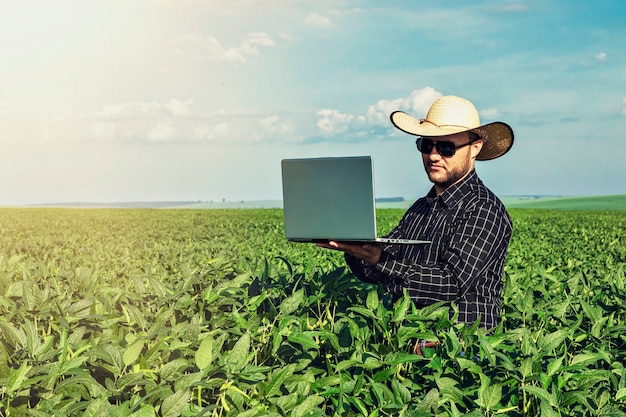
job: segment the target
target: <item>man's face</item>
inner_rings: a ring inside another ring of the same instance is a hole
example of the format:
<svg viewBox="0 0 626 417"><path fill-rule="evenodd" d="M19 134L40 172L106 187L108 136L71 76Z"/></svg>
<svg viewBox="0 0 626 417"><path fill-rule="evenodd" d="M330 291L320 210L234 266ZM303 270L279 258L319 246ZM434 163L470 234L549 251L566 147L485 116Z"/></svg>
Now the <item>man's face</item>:
<svg viewBox="0 0 626 417"><path fill-rule="evenodd" d="M470 145L458 148L453 156L446 157L441 155L435 145L429 154L422 153L423 164L429 179L434 184L438 194L465 177L474 167L475 158L482 147L482 141L478 140ZM434 142L441 141L453 142L456 147L469 143L469 136L468 131L451 135L425 138Z"/></svg>

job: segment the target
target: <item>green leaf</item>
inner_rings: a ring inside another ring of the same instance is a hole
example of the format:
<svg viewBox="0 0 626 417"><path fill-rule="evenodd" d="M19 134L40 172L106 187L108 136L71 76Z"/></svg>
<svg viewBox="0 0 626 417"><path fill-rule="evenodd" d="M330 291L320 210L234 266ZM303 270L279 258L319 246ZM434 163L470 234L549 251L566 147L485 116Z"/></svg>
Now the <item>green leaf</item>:
<svg viewBox="0 0 626 417"><path fill-rule="evenodd" d="M45 338L43 343L39 345L38 349L34 352L35 356L38 360L44 361L54 356L57 352L53 349L53 345L55 341L55 335L50 335ZM92 345L88 345L83 347L85 350L89 349Z"/></svg>
<svg viewBox="0 0 626 417"><path fill-rule="evenodd" d="M145 384L145 376L144 372L130 372L125 374L124 374L117 379L115 383L117 389L122 390L128 387L132 387Z"/></svg>
<svg viewBox="0 0 626 417"><path fill-rule="evenodd" d="M442 377L435 380L440 392L440 394L443 398L453 401L451 402L459 403L463 401L463 394L462 390L458 388L458 382L451 378L446 377Z"/></svg>
<svg viewBox="0 0 626 417"><path fill-rule="evenodd" d="M525 391L529 393L552 406L556 406L556 402L548 391L542 388L530 385L520 387Z"/></svg>
<svg viewBox="0 0 626 417"><path fill-rule="evenodd" d="M26 336L26 345L27 349L31 356L35 356L39 350L41 345L41 341L38 334L37 330L34 324L29 320L25 320L23 324L22 323L22 328Z"/></svg>
<svg viewBox="0 0 626 417"><path fill-rule="evenodd" d="M285 410L293 409L297 404L300 398L297 393L289 393L291 394L281 396L276 399L276 405L282 409ZM266 417L267 414L262 411L257 409L258 415L260 417ZM243 413L236 416L239 417L245 413ZM273 417L279 417L277 415Z"/></svg>
<svg viewBox="0 0 626 417"><path fill-rule="evenodd" d="M293 343L299 344L303 349L305 351L311 349L319 349L319 345L311 335L306 332L300 332L298 333L292 333L288 335L288 340Z"/></svg>
<svg viewBox="0 0 626 417"><path fill-rule="evenodd" d="M245 366L247 362L247 358L250 348L250 344L251 338L250 333L247 332L241 336L241 337L235 344L233 348L230 352L228 356L226 361L227 365L231 371L236 372L241 370Z"/></svg>
<svg viewBox="0 0 626 417"><path fill-rule="evenodd" d="M367 308L371 310L371 311L375 311L378 307L379 303L378 291L376 290L371 290L368 294L367 296L366 303Z"/></svg>
<svg viewBox="0 0 626 417"><path fill-rule="evenodd" d="M461 352L462 348L459 340L457 335L453 330L449 330L445 335L445 342L444 342L450 356L455 357Z"/></svg>
<svg viewBox="0 0 626 417"><path fill-rule="evenodd" d="M416 407L416 411L427 412L435 411L438 406L439 398L439 392L437 388L432 388L425 396L423 400L418 403Z"/></svg>
<svg viewBox="0 0 626 417"><path fill-rule="evenodd" d="M459 365L460 370L466 369L473 373L475 375L482 375L483 373L481 366L480 366L474 361L460 357L457 357L456 360Z"/></svg>
<svg viewBox="0 0 626 417"><path fill-rule="evenodd" d="M291 417L303 417L307 415L314 408L323 401L323 397L318 395L314 395L308 397L301 403L292 410Z"/></svg>
<svg viewBox="0 0 626 417"><path fill-rule="evenodd" d="M302 303L304 299L304 290L300 289L295 292L290 296L283 300L277 309L284 315L288 315L295 311Z"/></svg>
<svg viewBox="0 0 626 417"><path fill-rule="evenodd" d="M11 370L8 380L6 384L6 391L10 394L17 391L21 390L25 388L23 384L26 380L28 372L32 369L32 365L30 365L26 362L23 362L17 370Z"/></svg>
<svg viewBox="0 0 626 417"><path fill-rule="evenodd" d="M144 345L144 340L138 340L125 349L122 359L125 366L128 366L134 363L139 357L143 349Z"/></svg>
<svg viewBox="0 0 626 417"><path fill-rule="evenodd" d="M339 340L336 334L326 330L319 331L319 335L322 340L328 340L334 350L339 351L341 347L340 348Z"/></svg>
<svg viewBox="0 0 626 417"><path fill-rule="evenodd" d="M561 369L563 360L565 358L562 356L559 357L549 362L547 368L547 375L551 376L553 375Z"/></svg>
<svg viewBox="0 0 626 417"><path fill-rule="evenodd" d="M190 397L190 392L187 390L182 390L176 392L171 396L164 400L161 406L161 417L180 417L187 404Z"/></svg>
<svg viewBox="0 0 626 417"><path fill-rule="evenodd" d="M387 386L387 385L371 380L371 389L374 394L379 405L387 404L389 402L394 399L394 396Z"/></svg>
<svg viewBox="0 0 626 417"><path fill-rule="evenodd" d="M392 322L398 322L403 321L406 317L409 308L412 302L409 296L405 292L404 296L395 303L392 318Z"/></svg>
<svg viewBox="0 0 626 417"><path fill-rule="evenodd" d="M264 387L262 391L263 396L268 398L276 396L281 394L281 388L286 378L292 375L296 368L296 364L293 363L288 365L273 372L271 377L268 383Z"/></svg>
<svg viewBox="0 0 626 417"><path fill-rule="evenodd" d="M213 338L209 335L204 338L201 342L195 354L195 361L196 365L200 370L204 370L206 368L210 365L213 359Z"/></svg>
<svg viewBox="0 0 626 417"><path fill-rule="evenodd" d="M577 369L581 369L585 368L590 364L605 359L604 355L596 352L597 353L583 353L575 355L570 362L569 368L574 367Z"/></svg>
<svg viewBox="0 0 626 417"><path fill-rule="evenodd" d="M353 359L349 359L339 362L335 367L335 372L340 372L353 366L358 365L360 368L360 363L357 361Z"/></svg>
<svg viewBox="0 0 626 417"><path fill-rule="evenodd" d="M602 331L606 323L609 319L609 317L603 317L593 323L591 331L591 335L596 338L602 338Z"/></svg>
<svg viewBox="0 0 626 417"><path fill-rule="evenodd" d="M357 397L353 396L347 396L347 400L353 405L357 408L360 413L366 416L369 415L368 409L365 405L362 400Z"/></svg>
<svg viewBox="0 0 626 417"><path fill-rule="evenodd" d="M541 345L540 346L541 350L545 352L551 352L558 348L563 346L562 343L568 336L571 331L567 328L563 328L552 333L548 334L544 337Z"/></svg>
<svg viewBox="0 0 626 417"><path fill-rule="evenodd" d="M396 353L392 353L385 356L385 363L392 366L395 366L400 364L417 362L425 359L421 356L404 352L398 352Z"/></svg>
<svg viewBox="0 0 626 417"><path fill-rule="evenodd" d="M98 398L89 402L89 406L86 408L82 414L82 417L88 417L111 416L112 406L106 398ZM135 417L135 415L132 416Z"/></svg>
<svg viewBox="0 0 626 417"><path fill-rule="evenodd" d="M557 406L552 406L548 400L542 400L540 404L540 406L541 414L540 412L541 417L559 417L560 415L559 413L555 412L554 408L552 408Z"/></svg>
<svg viewBox="0 0 626 417"><path fill-rule="evenodd" d="M391 380L392 390L397 402L401 404L406 404L410 403L411 399L411 391L407 387L403 385L395 378Z"/></svg>
<svg viewBox="0 0 626 417"><path fill-rule="evenodd" d="M0 380L4 379L8 377L11 371L11 367L9 365L10 356L5 347L3 343L0 343Z"/></svg>
<svg viewBox="0 0 626 417"><path fill-rule="evenodd" d="M580 300L580 304L587 317L592 324L597 322L601 319L603 315L603 311L601 307L596 306L592 306L583 300Z"/></svg>
<svg viewBox="0 0 626 417"><path fill-rule="evenodd" d="M534 358L532 357L527 357L522 360L522 361L519 368L521 374L523 378L526 378L533 374L533 370Z"/></svg>
<svg viewBox="0 0 626 417"><path fill-rule="evenodd" d="M124 313L128 322L127 324L132 326L137 325L143 330L147 329L148 325L143 314L136 306L128 304L130 305L122 305L122 310Z"/></svg>
<svg viewBox="0 0 626 417"><path fill-rule="evenodd" d="M493 410L499 403L502 397L502 386L500 383L496 383L481 388L478 392L479 404L488 411Z"/></svg>
<svg viewBox="0 0 626 417"><path fill-rule="evenodd" d="M365 317L369 318L373 320L377 320L379 319L374 312L366 308L358 306L353 306L355 307L349 307L348 310L359 314Z"/></svg>
<svg viewBox="0 0 626 417"><path fill-rule="evenodd" d="M0 321L0 331L3 335L3 339L9 342L11 346L16 350L23 347L26 347L27 343L27 339L26 335L22 329L18 329L11 323L3 321Z"/></svg>
<svg viewBox="0 0 626 417"><path fill-rule="evenodd" d="M134 417L153 417L157 416L157 413L155 409L152 405L146 404L142 404L137 411L133 412L131 416Z"/></svg>
<svg viewBox="0 0 626 417"><path fill-rule="evenodd" d="M106 394L106 389L96 381L93 377L83 370L76 370L74 375L62 380L54 389L55 392L64 393L70 397L73 393L78 393L82 391L83 387L87 389L89 394L93 398L100 397Z"/></svg>
<svg viewBox="0 0 626 417"><path fill-rule="evenodd" d="M364 369L373 370L373 369L377 369L383 366L384 364L380 359L370 355L368 355L363 361L362 365Z"/></svg>

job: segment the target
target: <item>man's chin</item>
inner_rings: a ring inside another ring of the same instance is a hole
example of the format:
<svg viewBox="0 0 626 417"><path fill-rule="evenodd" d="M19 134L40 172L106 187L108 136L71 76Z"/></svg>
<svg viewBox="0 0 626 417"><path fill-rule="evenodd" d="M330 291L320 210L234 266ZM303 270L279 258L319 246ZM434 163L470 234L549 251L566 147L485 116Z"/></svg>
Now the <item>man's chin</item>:
<svg viewBox="0 0 626 417"><path fill-rule="evenodd" d="M447 175L443 175L436 173L428 172L428 177L430 181L431 182L436 185L444 184L448 182L448 177Z"/></svg>

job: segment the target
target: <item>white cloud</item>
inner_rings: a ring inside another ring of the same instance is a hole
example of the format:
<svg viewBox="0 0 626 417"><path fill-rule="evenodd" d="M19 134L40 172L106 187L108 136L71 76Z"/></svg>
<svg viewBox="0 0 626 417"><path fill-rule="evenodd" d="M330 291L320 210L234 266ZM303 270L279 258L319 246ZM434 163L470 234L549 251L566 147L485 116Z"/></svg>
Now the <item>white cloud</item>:
<svg viewBox="0 0 626 417"><path fill-rule="evenodd" d="M345 114L336 109L323 109L318 112L317 126L323 135L329 135L351 131L353 138L368 138L368 133L374 127L391 128L390 114L395 111L403 111L417 118L425 118L433 102L443 95L440 92L429 86L411 91L407 96L390 99L382 99L369 106L364 115ZM497 108L489 108L479 111L481 119L492 120L502 115Z"/></svg>
<svg viewBox="0 0 626 417"><path fill-rule="evenodd" d="M151 102L128 102L105 105L103 108L92 113L91 117L98 119L109 119L120 120L147 118L158 116L169 115L177 117L188 116L192 113L191 106L193 103L193 98L185 101L177 99L170 99L167 103ZM47 113L51 113L55 111L59 114L63 108L49 110L48 108Z"/></svg>
<svg viewBox="0 0 626 417"><path fill-rule="evenodd" d="M67 120L73 116L73 111L72 105L68 104L60 104L56 105L50 105L40 106L39 113L42 119L46 121L52 121L59 122Z"/></svg>
<svg viewBox="0 0 626 417"><path fill-rule="evenodd" d="M105 139L114 138L118 136L117 131L117 125L114 123L101 121L97 121L92 124L91 132L92 136L97 139Z"/></svg>
<svg viewBox="0 0 626 417"><path fill-rule="evenodd" d="M327 27L331 25L332 25L332 23L330 19L317 13L310 13L306 16L305 21L305 23L311 26L323 27Z"/></svg>
<svg viewBox="0 0 626 417"><path fill-rule="evenodd" d="M407 107L407 98L398 98L391 100L380 100L375 104L369 106L365 119L369 123L373 125L385 125L389 123L389 115L396 110Z"/></svg>
<svg viewBox="0 0 626 417"><path fill-rule="evenodd" d="M208 124L201 124L194 128L193 132L196 140L202 142L215 142L224 141L228 136L229 130L229 124L222 122L210 125Z"/></svg>
<svg viewBox="0 0 626 417"><path fill-rule="evenodd" d="M191 105L194 101L191 99L186 101L182 101L175 99L171 99L168 103L163 106L173 115L176 116L189 116L191 113Z"/></svg>
<svg viewBox="0 0 626 417"><path fill-rule="evenodd" d="M328 109L323 109L317 112L318 118L317 125L323 134L327 135L345 132L348 130L349 124L354 118L353 115L341 113L336 110Z"/></svg>
<svg viewBox="0 0 626 417"><path fill-rule="evenodd" d="M109 141L145 141L164 142L174 140L177 135L179 125L183 124L188 116L192 115L191 107L193 100L184 101L176 99L172 99L165 103L155 102L128 102L105 105L102 109L94 111L84 118L92 121L91 134L95 139Z"/></svg>
<svg viewBox="0 0 626 417"><path fill-rule="evenodd" d="M389 117L392 112L398 110L404 111L417 117L421 117L425 116L431 104L443 94L430 87L426 87L422 89L413 90L408 96L391 99L382 99L369 106L365 114L356 116L342 113L337 110L325 109L319 111L317 125L324 135L344 132L350 129L357 131L363 129L368 130L375 126L382 127L391 127ZM356 131L354 136L367 136L365 135L360 135Z"/></svg>
<svg viewBox="0 0 626 417"><path fill-rule="evenodd" d="M189 34L178 38L173 42L177 46L176 53L180 58L203 61L208 60L226 62L246 62L246 59L251 56L259 56L261 48L275 47L276 43L269 34L261 32L255 32L245 36L237 46L231 47L225 47L214 36L203 36L195 34Z"/></svg>
<svg viewBox="0 0 626 417"><path fill-rule="evenodd" d="M166 142L171 140L175 138L177 133L175 128L170 120L164 120L156 123L148 132L147 136L150 141L161 142Z"/></svg>
<svg viewBox="0 0 626 417"><path fill-rule="evenodd" d="M397 110L404 111L416 117L421 117L425 116L430 106L437 98L441 97L442 94L431 87L424 87L426 88L413 90L407 97L402 97L390 100L379 100L376 104L369 107L366 118L369 123L381 126L389 126L389 117L392 112Z"/></svg>
<svg viewBox="0 0 626 417"><path fill-rule="evenodd" d="M493 120L499 117L500 116L500 112L495 108L489 108L491 109L486 109L482 110L479 112L481 119Z"/></svg>
<svg viewBox="0 0 626 417"><path fill-rule="evenodd" d="M607 53L603 52L599 52L593 57L594 59L590 61L586 59L584 59L580 62L582 66L590 67L595 65L605 63L608 57Z"/></svg>
<svg viewBox="0 0 626 417"><path fill-rule="evenodd" d="M272 135L279 135L281 138L285 135L291 134L294 130L293 126L288 123L283 122L278 115L272 115L265 118L259 119L259 124L263 132Z"/></svg>
<svg viewBox="0 0 626 417"><path fill-rule="evenodd" d="M255 45L269 47L274 47L275 43L269 35L263 32L255 32L257 33L252 33L247 36L241 44L250 47L250 45Z"/></svg>
<svg viewBox="0 0 626 417"><path fill-rule="evenodd" d="M413 90L410 95L410 105L409 112L411 113L416 117L425 117L426 114L432 103L443 95L431 87L426 87L418 90Z"/></svg>
<svg viewBox="0 0 626 417"><path fill-rule="evenodd" d="M99 119L133 119L152 116L159 113L163 106L157 102L126 102L124 103L119 103L106 105L100 110L94 112L92 117Z"/></svg>
<svg viewBox="0 0 626 417"><path fill-rule="evenodd" d="M205 38L204 42L199 45L200 49L194 58L200 60L205 59L209 59L217 61L234 61L245 62L245 58L238 47L230 48L227 49L223 47L217 39L209 36Z"/></svg>
<svg viewBox="0 0 626 417"><path fill-rule="evenodd" d="M280 143L293 142L295 129L293 123L278 116L252 112L229 112L224 110L201 114L194 113L192 107L193 100L185 100L172 99L165 103L152 102L146 103L124 103L105 106L103 110L95 111L91 117L90 135L94 138L101 141L141 142L160 143L228 143L232 144L269 143Z"/></svg>

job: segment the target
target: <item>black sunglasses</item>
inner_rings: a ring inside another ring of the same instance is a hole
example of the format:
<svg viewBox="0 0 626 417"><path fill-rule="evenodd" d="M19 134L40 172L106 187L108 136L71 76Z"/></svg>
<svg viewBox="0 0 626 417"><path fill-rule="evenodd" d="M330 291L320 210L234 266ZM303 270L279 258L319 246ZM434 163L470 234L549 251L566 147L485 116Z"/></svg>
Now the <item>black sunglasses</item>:
<svg viewBox="0 0 626 417"><path fill-rule="evenodd" d="M416 141L417 148L421 153L429 155L432 151L433 147L435 147L440 155L444 157L451 157L455 155L456 149L458 149L469 145L476 141L477 139L471 140L467 143L457 146L453 142L449 141L435 141L423 137L419 137Z"/></svg>

